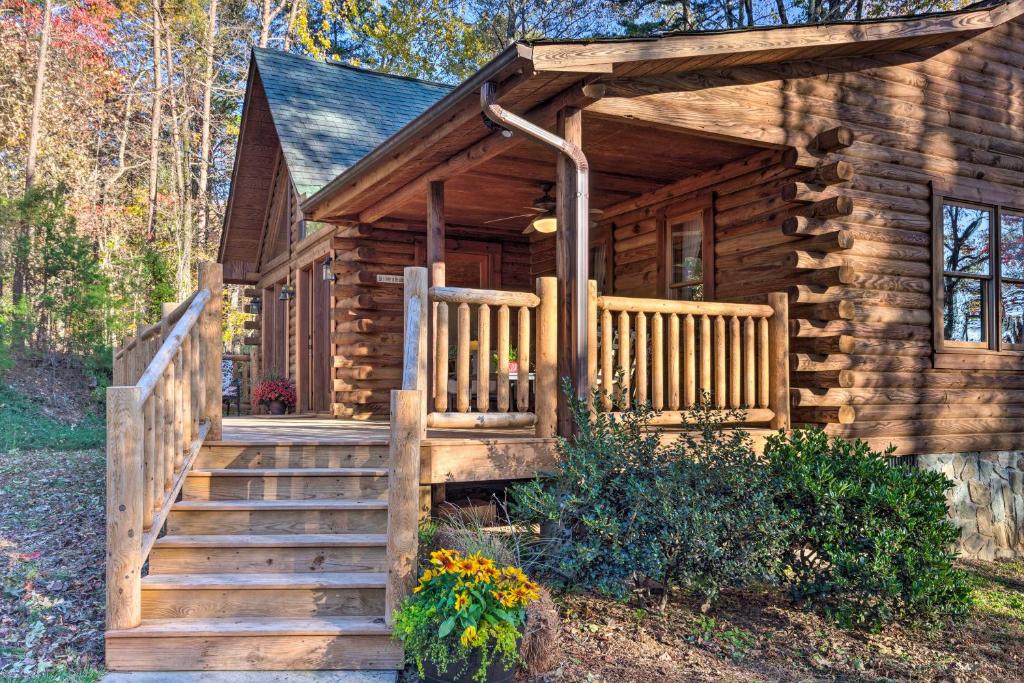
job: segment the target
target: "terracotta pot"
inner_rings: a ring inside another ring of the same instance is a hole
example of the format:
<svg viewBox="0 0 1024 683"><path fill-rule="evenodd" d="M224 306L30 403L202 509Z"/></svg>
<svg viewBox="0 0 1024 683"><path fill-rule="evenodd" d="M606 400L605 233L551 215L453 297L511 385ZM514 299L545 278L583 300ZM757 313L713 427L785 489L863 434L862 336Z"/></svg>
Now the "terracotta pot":
<svg viewBox="0 0 1024 683"><path fill-rule="evenodd" d="M475 648L467 659L466 665L460 673L445 671L441 673L431 661L424 662L424 683L473 683L473 676L481 666L482 652L479 648ZM503 657L498 657L491 662L487 669L486 678L486 683L514 683L514 666L507 667Z"/></svg>
<svg viewBox="0 0 1024 683"><path fill-rule="evenodd" d="M268 402L268 409L271 415L285 415L287 408L284 402L277 400Z"/></svg>

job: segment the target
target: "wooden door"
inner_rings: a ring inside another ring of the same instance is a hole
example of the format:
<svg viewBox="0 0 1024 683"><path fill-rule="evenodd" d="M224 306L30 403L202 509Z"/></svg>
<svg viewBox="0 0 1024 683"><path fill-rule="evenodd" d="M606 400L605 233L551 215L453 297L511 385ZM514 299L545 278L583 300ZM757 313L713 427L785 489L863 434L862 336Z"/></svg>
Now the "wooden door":
<svg viewBox="0 0 1024 683"><path fill-rule="evenodd" d="M448 240L446 245L445 264L446 286L487 289L500 289L501 244L459 240Z"/></svg>
<svg viewBox="0 0 1024 683"><path fill-rule="evenodd" d="M331 282L322 278L323 260L315 262L312 271L312 291L310 299L310 306L312 337L310 370L311 410L318 413L325 413L331 410L333 388L331 380L333 361L332 355L331 322L332 309L331 302Z"/></svg>

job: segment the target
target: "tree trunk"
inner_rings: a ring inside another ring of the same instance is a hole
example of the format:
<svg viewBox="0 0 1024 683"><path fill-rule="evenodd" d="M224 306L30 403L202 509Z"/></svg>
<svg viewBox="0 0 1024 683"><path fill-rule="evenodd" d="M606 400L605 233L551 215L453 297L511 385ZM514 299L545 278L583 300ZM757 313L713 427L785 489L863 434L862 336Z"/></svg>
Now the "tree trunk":
<svg viewBox="0 0 1024 683"><path fill-rule="evenodd" d="M153 83L151 114L148 196L147 242L154 242L156 238L157 202L160 130L161 126L162 71L161 66L161 31L160 10L157 0L153 0L152 17L153 22L152 33Z"/></svg>
<svg viewBox="0 0 1024 683"><path fill-rule="evenodd" d="M209 172L211 149L211 123L212 95L214 80L214 55L217 24L218 0L210 0L205 48L206 53L201 120L201 133L198 190L198 233L204 244L209 244Z"/></svg>
<svg viewBox="0 0 1024 683"><path fill-rule="evenodd" d="M180 111L176 88L176 81L174 43L168 26L165 41L166 43L167 77L174 170L175 197L174 226L174 237L176 245L176 271L175 278L176 300L183 300L190 289L190 268L193 238L193 211L188 169L190 154L188 147L188 136L183 135L182 129L191 130L191 126L187 124L188 111Z"/></svg>
<svg viewBox="0 0 1024 683"><path fill-rule="evenodd" d="M295 28L295 23L297 16L299 3L304 0L291 0L286 31L284 38L283 50L289 51L292 43L292 38Z"/></svg>
<svg viewBox="0 0 1024 683"><path fill-rule="evenodd" d="M39 135L41 111L46 80L46 65L51 24L52 7L51 0L45 0L43 20L37 57L36 74L33 95L25 172L25 193L27 197L34 184ZM18 243L15 248L14 269L12 287L13 302L16 306L22 301L28 288L29 272L29 243L31 239L31 227L27 220L22 219L19 228Z"/></svg>
<svg viewBox="0 0 1024 683"><path fill-rule="evenodd" d="M776 0L779 19L780 23L784 25L788 25L789 21L788 22L787 10L785 0Z"/></svg>

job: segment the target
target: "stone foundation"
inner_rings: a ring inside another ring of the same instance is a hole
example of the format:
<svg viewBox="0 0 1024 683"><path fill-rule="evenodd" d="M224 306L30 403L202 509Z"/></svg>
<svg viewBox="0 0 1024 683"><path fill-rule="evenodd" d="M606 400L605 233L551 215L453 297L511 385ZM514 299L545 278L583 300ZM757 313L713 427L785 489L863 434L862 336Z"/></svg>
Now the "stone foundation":
<svg viewBox="0 0 1024 683"><path fill-rule="evenodd" d="M915 457L918 467L941 472L957 485L947 493L951 518L961 529L961 551L965 557L983 560L1007 558L1024 558L1024 451L999 451L994 452L919 455Z"/></svg>

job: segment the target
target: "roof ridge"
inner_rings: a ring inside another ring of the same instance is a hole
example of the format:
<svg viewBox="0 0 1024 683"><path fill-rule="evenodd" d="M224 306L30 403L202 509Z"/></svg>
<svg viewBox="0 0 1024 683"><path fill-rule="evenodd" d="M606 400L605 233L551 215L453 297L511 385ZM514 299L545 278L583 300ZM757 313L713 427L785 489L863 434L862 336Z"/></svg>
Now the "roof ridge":
<svg viewBox="0 0 1024 683"><path fill-rule="evenodd" d="M354 65L339 61L329 61L317 59L308 55L299 54L275 48L252 46L253 53L261 52L276 56L281 56L301 60L308 63L318 65L338 67L368 75L403 80L423 85L432 86L449 90L454 89L454 85L429 80L400 74L395 74Z"/></svg>

